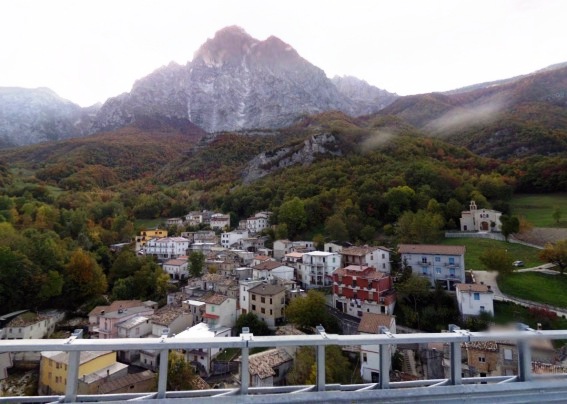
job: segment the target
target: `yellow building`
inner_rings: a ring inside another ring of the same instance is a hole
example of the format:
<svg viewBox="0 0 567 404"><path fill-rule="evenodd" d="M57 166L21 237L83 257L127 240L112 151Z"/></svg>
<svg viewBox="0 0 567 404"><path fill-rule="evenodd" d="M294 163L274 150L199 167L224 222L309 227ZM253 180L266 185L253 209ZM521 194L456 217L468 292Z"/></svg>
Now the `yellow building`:
<svg viewBox="0 0 567 404"><path fill-rule="evenodd" d="M163 238L168 236L168 231L156 228L154 229L149 229L141 231L139 236L136 236L135 240L136 244L136 252L137 252L144 248L148 240L155 238Z"/></svg>
<svg viewBox="0 0 567 404"><path fill-rule="evenodd" d="M41 352L39 383L39 394L51 395L52 394L64 394L66 389L69 354L61 351L53 352ZM104 369L109 369L117 364L116 359L116 352L104 351L85 351L80 353L79 378L83 378L94 373L99 372Z"/></svg>

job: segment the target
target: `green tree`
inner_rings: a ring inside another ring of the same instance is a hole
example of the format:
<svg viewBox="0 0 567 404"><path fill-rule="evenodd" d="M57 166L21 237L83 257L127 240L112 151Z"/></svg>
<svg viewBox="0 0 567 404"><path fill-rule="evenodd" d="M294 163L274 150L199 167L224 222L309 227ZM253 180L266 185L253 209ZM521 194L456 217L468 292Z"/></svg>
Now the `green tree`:
<svg viewBox="0 0 567 404"><path fill-rule="evenodd" d="M247 313L239 316L236 321L235 325L239 333L241 333L243 327L249 327L251 333L259 336L266 335L270 335L271 333L266 322L262 320L254 313Z"/></svg>
<svg viewBox="0 0 567 404"><path fill-rule="evenodd" d="M341 214L337 213L329 217L325 222L325 231L332 240L341 242L348 240L349 236L348 230L344 220Z"/></svg>
<svg viewBox="0 0 567 404"><path fill-rule="evenodd" d="M107 280L101 268L90 254L80 249L76 249L72 254L69 262L65 267L65 278L64 293L68 297L67 302L69 307L73 307L101 294L105 293L107 289Z"/></svg>
<svg viewBox="0 0 567 404"><path fill-rule="evenodd" d="M276 226L275 234L274 236L276 240L286 239L290 236L287 235L289 234L288 227L286 223L281 223Z"/></svg>
<svg viewBox="0 0 567 404"><path fill-rule="evenodd" d="M195 388L196 376L195 372L191 364L187 362L181 353L174 351L170 351L168 357L168 361L167 390L176 391L192 390Z"/></svg>
<svg viewBox="0 0 567 404"><path fill-rule="evenodd" d="M299 197L294 197L294 198L284 202L280 207L278 214L278 224L286 224L288 228L289 237L295 238L306 227L307 219L304 202Z"/></svg>
<svg viewBox="0 0 567 404"><path fill-rule="evenodd" d="M513 234L518 233L520 229L520 222L518 218L514 216L501 215L500 219L501 223L501 231L507 242L509 236Z"/></svg>
<svg viewBox="0 0 567 404"><path fill-rule="evenodd" d="M417 327L420 328L420 322L418 306L426 300L430 292L430 284L428 279L424 277L412 274L402 283L398 283L396 287L400 297L409 303L413 308L416 319Z"/></svg>
<svg viewBox="0 0 567 404"><path fill-rule="evenodd" d="M398 221L398 225L396 229L396 233L402 243L433 243L437 241L441 238L442 234L441 230L444 224L443 217L437 213L431 213L424 210L420 210L417 212L406 211Z"/></svg>
<svg viewBox="0 0 567 404"><path fill-rule="evenodd" d="M195 251L190 254L189 259L189 272L192 277L198 277L202 276L205 259L205 256L199 251Z"/></svg>
<svg viewBox="0 0 567 404"><path fill-rule="evenodd" d="M388 206L387 216L389 221L394 221L404 212L410 210L414 201L415 197L415 191L408 186L400 186L389 189L384 196L384 199Z"/></svg>
<svg viewBox="0 0 567 404"><path fill-rule="evenodd" d="M558 266L562 275L567 267L567 239L556 242L555 244L550 243L546 243L545 247L540 253L540 258L545 261L554 264Z"/></svg>
<svg viewBox="0 0 567 404"><path fill-rule="evenodd" d="M335 325L327 312L326 305L325 295L321 292L314 290L310 290L306 296L293 299L286 309L286 316L288 321L304 329L308 329L322 324L325 328L333 329Z"/></svg>
<svg viewBox="0 0 567 404"><path fill-rule="evenodd" d="M351 384L360 382L359 372L354 369L348 360L348 358L344 356L340 347L335 345L330 345L325 347L325 383ZM297 352L293 367L288 374L286 378L288 384L293 385L316 384L316 356L314 347L300 347Z"/></svg>
<svg viewBox="0 0 567 404"><path fill-rule="evenodd" d="M111 286L118 280L132 276L141 268L141 260L137 257L135 252L130 249L123 249L120 253L116 258L109 271L108 280Z"/></svg>
<svg viewBox="0 0 567 404"><path fill-rule="evenodd" d="M34 306L37 302L36 295L38 291L39 283L39 270L25 255L17 251L13 251L9 248L4 246L0 246L0 313L7 313L24 308L35 308Z"/></svg>
<svg viewBox="0 0 567 404"><path fill-rule="evenodd" d="M509 253L505 249L491 248L487 248L479 257L480 262L484 265L486 269L493 271L498 271L501 275L506 275L512 272L513 268L512 263L512 259Z"/></svg>
<svg viewBox="0 0 567 404"><path fill-rule="evenodd" d="M369 243L373 241L375 237L376 231L376 230L373 226L369 225L365 225L362 229L360 233L360 237L362 241Z"/></svg>

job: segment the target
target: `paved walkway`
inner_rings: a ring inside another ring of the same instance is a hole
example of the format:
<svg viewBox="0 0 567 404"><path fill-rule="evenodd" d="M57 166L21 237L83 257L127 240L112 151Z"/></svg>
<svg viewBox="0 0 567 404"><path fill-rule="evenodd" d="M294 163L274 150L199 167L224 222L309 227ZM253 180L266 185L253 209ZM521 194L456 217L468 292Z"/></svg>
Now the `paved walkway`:
<svg viewBox="0 0 567 404"><path fill-rule="evenodd" d="M494 292L494 299L498 301L508 301L530 308L542 308L554 312L559 316L567 318L567 308L560 308L540 303L518 298L503 294L499 288L496 280L498 273L497 271L473 271L474 278L476 283L483 283L491 287ZM559 273L550 269L555 265L551 264L545 264L540 266L532 268L525 268L514 271L517 272L539 272L551 275L558 275Z"/></svg>

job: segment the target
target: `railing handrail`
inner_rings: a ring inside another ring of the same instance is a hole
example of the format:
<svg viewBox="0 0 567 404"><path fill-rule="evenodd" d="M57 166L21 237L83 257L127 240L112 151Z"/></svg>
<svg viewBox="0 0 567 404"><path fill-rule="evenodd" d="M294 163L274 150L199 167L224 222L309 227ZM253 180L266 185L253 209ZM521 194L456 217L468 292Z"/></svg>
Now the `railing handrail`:
<svg viewBox="0 0 567 404"><path fill-rule="evenodd" d="M300 346L317 346L317 384L304 389L322 392L331 387L325 384L325 347L329 345L347 346L352 345L394 345L439 342L450 345L451 376L447 379L432 381L423 380L421 385L427 385L431 387L454 386L479 382L476 378L463 378L461 374L461 344L465 342L498 341L515 341L518 346L518 377L490 377L481 379L489 383L532 382L530 344L531 340L554 339L567 339L567 330L533 330L519 323L518 330L487 332L470 332L451 325L447 333L392 334L383 326L378 334L345 335L327 334L322 327L317 327L318 335L266 336L255 336L245 330L240 336L236 337L190 339L186 338L169 338L165 335L159 338L80 339L81 333L77 332L68 339L56 339L0 340L0 352L59 351L70 352L67 380L76 382L68 384L64 399L69 402L77 399L77 392L79 357L80 351L156 350L160 357L160 368L157 393L153 393L154 398L166 398L168 351L192 348L241 348L241 364L243 368L248 368L249 349L265 347ZM384 389L404 387L407 383L389 383L389 372L381 372L380 382L376 384L366 384L355 391L371 389ZM227 391L231 394L247 395L251 392L264 391L249 387L250 379L248 372L242 372L240 389ZM380 369L390 369L390 349L380 349ZM332 388L344 391L352 389L346 385ZM211 392L204 392L203 396L211 396ZM176 393L168 392L167 396L171 397ZM274 388L273 393L281 388ZM287 386L291 389L299 387ZM6 400L0 397L0 402Z"/></svg>

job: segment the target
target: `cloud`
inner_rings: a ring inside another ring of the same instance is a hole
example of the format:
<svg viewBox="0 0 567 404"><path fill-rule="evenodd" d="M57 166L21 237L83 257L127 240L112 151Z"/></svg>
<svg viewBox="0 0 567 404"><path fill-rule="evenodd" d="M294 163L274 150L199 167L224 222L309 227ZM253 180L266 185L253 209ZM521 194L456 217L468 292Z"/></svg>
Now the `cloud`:
<svg viewBox="0 0 567 404"><path fill-rule="evenodd" d="M360 144L360 148L362 152L370 152L376 149L380 148L384 146L392 140L395 136L390 130L375 130Z"/></svg>
<svg viewBox="0 0 567 404"><path fill-rule="evenodd" d="M501 117L504 110L508 104L507 99L509 97L501 93L480 102L476 101L470 104L453 108L440 117L433 120L428 123L424 128L434 135L443 137L454 133L458 131L462 131L477 125L485 125L495 121Z"/></svg>

